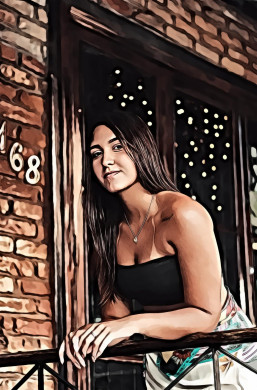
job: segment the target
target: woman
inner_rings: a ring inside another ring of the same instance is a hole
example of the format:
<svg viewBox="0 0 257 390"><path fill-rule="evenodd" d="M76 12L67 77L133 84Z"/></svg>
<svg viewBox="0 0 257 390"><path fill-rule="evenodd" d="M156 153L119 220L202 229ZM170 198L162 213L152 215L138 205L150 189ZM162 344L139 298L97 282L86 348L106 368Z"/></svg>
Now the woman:
<svg viewBox="0 0 257 390"><path fill-rule="evenodd" d="M89 145L90 163L91 169L88 173L87 198L87 213L95 247L99 255L98 278L102 312L102 322L85 325L67 336L60 349L60 357L63 362L64 352L78 368L85 366L85 355L91 352L93 361L99 357L107 346L113 345L137 333L150 337L169 340L174 340L195 332L208 332L229 329L252 327L251 323L235 302L229 291L223 284L219 253L210 216L204 207L179 191L167 176L161 162L156 144L146 124L136 115L116 111L109 114L95 125ZM204 349L186 349L188 350L146 354L144 360L146 385L147 389L163 389L189 365ZM232 363L223 356L220 360L221 366L221 382L227 390L245 389L252 390L256 379L253 373ZM213 375L211 358L205 360L173 388L178 389L213 389ZM230 346L227 349L246 361L257 359L256 345ZM141 303L143 309L141 313L132 314L132 299Z"/></svg>

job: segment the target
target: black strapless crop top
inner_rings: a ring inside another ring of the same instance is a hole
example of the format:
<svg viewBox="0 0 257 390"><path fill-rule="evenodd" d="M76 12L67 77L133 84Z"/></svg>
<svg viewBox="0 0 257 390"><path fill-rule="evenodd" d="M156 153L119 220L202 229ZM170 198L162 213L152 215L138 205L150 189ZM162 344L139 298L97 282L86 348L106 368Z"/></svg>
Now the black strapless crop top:
<svg viewBox="0 0 257 390"><path fill-rule="evenodd" d="M158 258L146 262L128 266L117 264L116 273L116 286L118 291L124 298L131 299L136 299L142 306L153 306L172 305L184 302L184 295L182 278L178 261L176 254Z"/></svg>

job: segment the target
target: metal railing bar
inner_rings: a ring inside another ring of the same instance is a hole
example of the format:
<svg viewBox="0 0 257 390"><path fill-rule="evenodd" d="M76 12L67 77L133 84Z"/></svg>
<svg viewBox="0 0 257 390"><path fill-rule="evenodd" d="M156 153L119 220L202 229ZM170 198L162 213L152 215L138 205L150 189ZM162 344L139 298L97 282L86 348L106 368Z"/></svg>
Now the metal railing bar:
<svg viewBox="0 0 257 390"><path fill-rule="evenodd" d="M256 374L257 374L257 370L245 363L239 359L235 356L228 352L224 349L221 346L219 349L220 353L221 352L232 359L232 360L236 360L235 361L243 366Z"/></svg>
<svg viewBox="0 0 257 390"><path fill-rule="evenodd" d="M73 390L78 390L78 388L71 384L67 381L64 379L57 373L51 368L46 364L44 362L43 366L46 371L47 371L56 378L56 379L64 384L69 388Z"/></svg>
<svg viewBox="0 0 257 390"><path fill-rule="evenodd" d="M58 362L59 360L58 349L49 349L45 350L38 350L26 352L8 353L0 354L0 367L6 367L23 365L32 364L34 365L36 361L38 363L36 364L43 363L51 363Z"/></svg>
<svg viewBox="0 0 257 390"><path fill-rule="evenodd" d="M43 363L40 363L38 369L38 390L44 390L44 370Z"/></svg>
<svg viewBox="0 0 257 390"><path fill-rule="evenodd" d="M175 379L163 390L169 390L171 389L185 376L199 363L205 358L205 356L211 352L211 348L209 347L202 355L198 357L194 363L192 364Z"/></svg>
<svg viewBox="0 0 257 390"><path fill-rule="evenodd" d="M34 364L34 368L33 366L29 372L28 370L28 374L27 372L24 377L12 388L12 390L16 390L20 388L29 378L38 368L38 367L37 363L35 366Z"/></svg>
<svg viewBox="0 0 257 390"><path fill-rule="evenodd" d="M220 375L219 365L219 361L218 352L216 348L213 348L212 350L213 366L214 382L214 386L215 390L221 390Z"/></svg>

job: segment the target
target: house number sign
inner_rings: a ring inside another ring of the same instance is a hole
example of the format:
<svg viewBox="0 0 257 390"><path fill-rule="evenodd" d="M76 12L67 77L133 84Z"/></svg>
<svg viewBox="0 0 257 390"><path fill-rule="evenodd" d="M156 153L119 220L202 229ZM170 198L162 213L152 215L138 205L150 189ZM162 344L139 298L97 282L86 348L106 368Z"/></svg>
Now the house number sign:
<svg viewBox="0 0 257 390"><path fill-rule="evenodd" d="M22 154L23 150L23 145L18 142L14 142L11 146L9 151L8 160L11 167L15 172L19 172L23 169L24 165L24 158ZM38 156L32 154L27 160L27 168L25 172L25 178L28 183L34 185L38 183L40 179L40 173L38 169L40 165L40 160ZM7 154L6 145L6 121L1 123L0 132L0 154Z"/></svg>

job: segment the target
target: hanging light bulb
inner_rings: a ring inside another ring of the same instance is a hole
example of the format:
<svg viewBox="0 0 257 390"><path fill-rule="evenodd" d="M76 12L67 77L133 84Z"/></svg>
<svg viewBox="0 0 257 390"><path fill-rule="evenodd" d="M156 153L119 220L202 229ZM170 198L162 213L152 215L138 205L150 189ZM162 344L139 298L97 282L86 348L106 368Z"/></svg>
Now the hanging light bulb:
<svg viewBox="0 0 257 390"><path fill-rule="evenodd" d="M204 129L204 133L207 134L209 134L209 130L208 129Z"/></svg>
<svg viewBox="0 0 257 390"><path fill-rule="evenodd" d="M121 70L120 69L116 69L115 72L115 74L120 74L121 72Z"/></svg>
<svg viewBox="0 0 257 390"><path fill-rule="evenodd" d="M147 111L148 115L152 115L152 111L150 110Z"/></svg>
<svg viewBox="0 0 257 390"><path fill-rule="evenodd" d="M186 174L184 173L182 173L181 176L182 178L186 178Z"/></svg>
<svg viewBox="0 0 257 390"><path fill-rule="evenodd" d="M184 155L184 158L188 158L189 156L188 152L187 154L186 152Z"/></svg>
<svg viewBox="0 0 257 390"><path fill-rule="evenodd" d="M209 111L206 107L204 110L204 113L208 113Z"/></svg>
<svg viewBox="0 0 257 390"><path fill-rule="evenodd" d="M213 185L212 188L213 190L217 190L217 185Z"/></svg>
<svg viewBox="0 0 257 390"><path fill-rule="evenodd" d="M181 101L180 100L176 100L176 104L180 105L181 103Z"/></svg>
<svg viewBox="0 0 257 390"><path fill-rule="evenodd" d="M108 98L109 100L113 100L114 96L113 98L113 95L109 95Z"/></svg>

